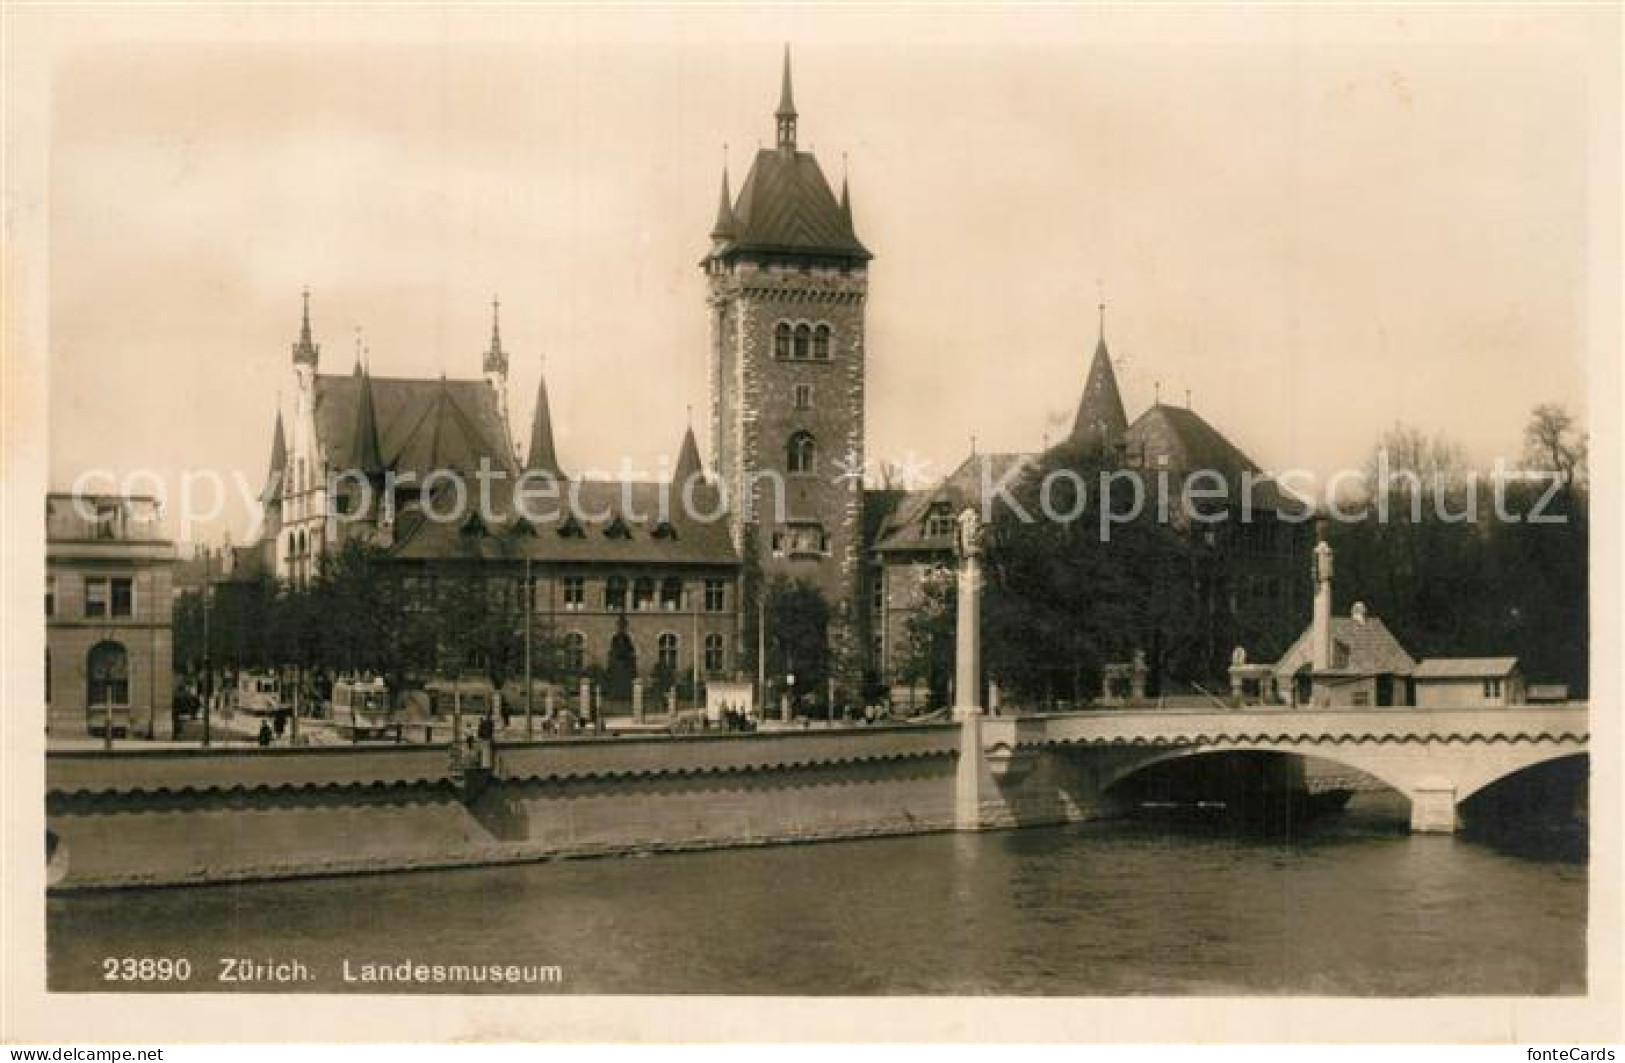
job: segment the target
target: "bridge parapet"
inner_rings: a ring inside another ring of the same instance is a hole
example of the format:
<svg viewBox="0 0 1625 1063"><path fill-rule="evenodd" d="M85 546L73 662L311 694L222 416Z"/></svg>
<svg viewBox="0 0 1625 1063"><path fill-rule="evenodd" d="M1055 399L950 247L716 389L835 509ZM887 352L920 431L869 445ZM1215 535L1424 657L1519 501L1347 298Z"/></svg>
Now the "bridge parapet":
<svg viewBox="0 0 1625 1063"><path fill-rule="evenodd" d="M1472 709L1371 708L1363 709L1248 708L1232 710L1148 709L1107 710L988 718L983 725L984 746L989 749L1074 744L1175 745L1246 742L1345 743L1588 740L1590 707L1582 703Z"/></svg>
<svg viewBox="0 0 1625 1063"><path fill-rule="evenodd" d="M1288 753L1326 759L1375 777L1411 799L1413 831L1452 832L1460 801L1500 778L1543 762L1588 752L1589 708L1585 703L1469 709L1370 708L1329 710L1290 708L1108 710L989 718L981 722L980 744L987 776L1008 794L1020 789L1037 762L1050 755L1085 757L1081 784L1085 802L1097 800L1118 781L1157 762L1202 753L1251 751Z"/></svg>

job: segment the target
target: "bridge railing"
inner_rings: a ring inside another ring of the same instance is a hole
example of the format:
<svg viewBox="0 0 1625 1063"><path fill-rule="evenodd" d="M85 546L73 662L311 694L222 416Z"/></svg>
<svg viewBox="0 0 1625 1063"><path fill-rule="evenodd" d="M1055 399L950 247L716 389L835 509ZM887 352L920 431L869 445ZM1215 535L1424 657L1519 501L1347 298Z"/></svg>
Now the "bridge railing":
<svg viewBox="0 0 1625 1063"><path fill-rule="evenodd" d="M1106 709L1059 713L1004 715L988 718L983 725L985 744L1031 745L1061 742L1182 744L1225 739L1335 738L1355 741L1547 738L1589 737L1589 705L1581 703L1480 708L1304 708L1251 706L1237 709L1161 708Z"/></svg>

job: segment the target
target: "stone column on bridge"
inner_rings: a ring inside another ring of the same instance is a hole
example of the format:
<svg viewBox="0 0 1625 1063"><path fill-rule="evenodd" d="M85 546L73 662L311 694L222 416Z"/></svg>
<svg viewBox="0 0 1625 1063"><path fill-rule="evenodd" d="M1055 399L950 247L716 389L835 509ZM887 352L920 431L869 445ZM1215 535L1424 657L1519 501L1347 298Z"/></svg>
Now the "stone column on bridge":
<svg viewBox="0 0 1625 1063"><path fill-rule="evenodd" d="M982 548L980 522L975 509L967 507L958 515L956 533L956 555L958 562L955 673L953 715L961 727L956 779L956 827L960 830L979 830L984 826L983 805L984 795L994 786L983 749L980 668L980 597L982 590L981 556Z"/></svg>
<svg viewBox="0 0 1625 1063"><path fill-rule="evenodd" d="M966 508L958 516L956 537L956 553L958 560L955 673L954 688L954 718L961 720L981 715L980 634L981 556L982 552L980 522L974 508Z"/></svg>

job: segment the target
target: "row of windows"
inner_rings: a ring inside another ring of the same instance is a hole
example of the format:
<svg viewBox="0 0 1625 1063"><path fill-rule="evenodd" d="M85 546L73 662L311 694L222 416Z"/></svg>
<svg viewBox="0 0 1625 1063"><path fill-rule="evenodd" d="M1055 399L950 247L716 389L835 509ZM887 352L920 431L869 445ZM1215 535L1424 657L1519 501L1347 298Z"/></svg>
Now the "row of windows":
<svg viewBox="0 0 1625 1063"><path fill-rule="evenodd" d="M83 616L87 618L131 618L134 614L134 582L132 577L111 577L87 576L83 579ZM56 616L57 575L47 574L45 588L45 613L48 618Z"/></svg>
<svg viewBox="0 0 1625 1063"><path fill-rule="evenodd" d="M606 578L591 597L586 577L565 577L559 580L557 606L565 611L575 612L588 610L590 597L596 600L606 612L677 612L694 608L693 589L685 595L685 582L677 576L659 580L649 577L629 578L613 575ZM487 600L500 610L517 611L522 609L523 581L505 577L489 577L486 582ZM706 578L699 589L698 606L708 613L721 613L727 608L726 580ZM434 582L409 577L405 584L408 595L420 602L434 594ZM539 588L533 599L534 611L545 612L554 604Z"/></svg>
<svg viewBox="0 0 1625 1063"><path fill-rule="evenodd" d="M823 556L830 553L828 535L821 525L814 523L803 523L790 525L773 533L771 541L772 551L776 556Z"/></svg>
<svg viewBox="0 0 1625 1063"><path fill-rule="evenodd" d="M805 322L796 324L781 320L775 327L774 340L775 358L800 361L828 361L831 357L833 334L831 327L826 323L811 325Z"/></svg>
<svg viewBox="0 0 1625 1063"><path fill-rule="evenodd" d="M314 543L319 550L319 540L312 539L306 531L301 530L293 532L288 538L286 556L289 561L312 556L312 547Z"/></svg>
<svg viewBox="0 0 1625 1063"><path fill-rule="evenodd" d="M571 631L564 636L564 664L567 671L580 672L586 668L589 660L589 643L586 635L579 631ZM657 638L657 666L672 674L678 673L682 663L680 635L672 632L663 632ZM703 638L703 667L706 672L714 674L723 671L726 666L724 635L710 632Z"/></svg>

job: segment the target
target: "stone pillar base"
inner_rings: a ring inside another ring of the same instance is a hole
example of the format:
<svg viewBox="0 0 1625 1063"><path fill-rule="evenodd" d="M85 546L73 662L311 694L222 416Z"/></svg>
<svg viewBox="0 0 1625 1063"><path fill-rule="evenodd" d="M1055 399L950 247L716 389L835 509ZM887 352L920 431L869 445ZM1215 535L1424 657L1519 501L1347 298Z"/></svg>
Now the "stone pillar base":
<svg viewBox="0 0 1625 1063"><path fill-rule="evenodd" d="M1418 785L1411 791L1411 832L1416 833L1452 834L1457 829L1456 794L1454 785L1444 781L1430 781Z"/></svg>
<svg viewBox="0 0 1625 1063"><path fill-rule="evenodd" d="M956 777L955 808L955 827L961 831L975 831L985 829L984 802L990 789L995 786L985 759L982 740L981 713L974 708L956 709L955 716L960 719L960 741Z"/></svg>

